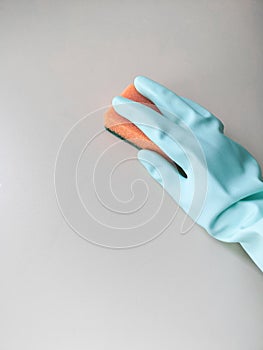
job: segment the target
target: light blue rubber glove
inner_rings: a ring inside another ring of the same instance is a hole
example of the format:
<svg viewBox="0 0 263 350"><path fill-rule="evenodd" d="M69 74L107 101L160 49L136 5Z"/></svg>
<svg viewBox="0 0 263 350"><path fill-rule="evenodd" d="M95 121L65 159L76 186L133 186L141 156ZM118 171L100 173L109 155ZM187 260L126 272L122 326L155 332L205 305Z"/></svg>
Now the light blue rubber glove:
<svg viewBox="0 0 263 350"><path fill-rule="evenodd" d="M137 126L175 162L186 172L187 178L181 175L174 165L155 152L148 150L139 150L138 158L153 178L157 180L191 218L217 239L226 242L239 242L256 264L263 272L263 182L260 167L251 154L240 145L224 135L223 124L215 116L199 105L188 99L181 97L159 84L143 76L138 76L134 82L136 89L158 107L162 114L159 113L144 105L119 96L114 98L112 102L114 109Z"/></svg>

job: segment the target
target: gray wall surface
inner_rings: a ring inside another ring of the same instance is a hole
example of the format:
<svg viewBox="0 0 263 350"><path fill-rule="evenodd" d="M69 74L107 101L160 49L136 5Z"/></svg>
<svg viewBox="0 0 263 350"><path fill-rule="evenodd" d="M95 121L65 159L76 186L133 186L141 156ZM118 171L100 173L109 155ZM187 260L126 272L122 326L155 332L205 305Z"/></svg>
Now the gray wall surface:
<svg viewBox="0 0 263 350"><path fill-rule="evenodd" d="M204 105L224 122L227 134L247 148L263 166L262 138L263 134L262 100L263 82L263 0L207 0L119 1L115 0L80 1L27 1L1 0L0 5L0 214L0 350L70 350L106 350L208 349L263 350L263 275L237 244L226 244L216 241L196 224L183 236L180 231L185 215L150 177L136 159L136 149L105 132L103 126L103 114L114 95L118 94L138 75L146 75L183 95ZM138 246L131 249L109 249L104 246L117 247Z"/></svg>

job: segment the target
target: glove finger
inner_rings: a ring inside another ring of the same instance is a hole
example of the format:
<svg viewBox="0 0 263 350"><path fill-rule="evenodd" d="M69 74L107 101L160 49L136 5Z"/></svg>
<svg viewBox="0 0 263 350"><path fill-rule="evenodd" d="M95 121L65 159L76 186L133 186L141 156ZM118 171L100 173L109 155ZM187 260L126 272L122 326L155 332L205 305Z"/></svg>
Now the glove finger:
<svg viewBox="0 0 263 350"><path fill-rule="evenodd" d="M210 117L212 114L207 110L203 107L197 103L185 97L180 96L181 99L183 100L190 106L198 113L202 116L205 117Z"/></svg>
<svg viewBox="0 0 263 350"><path fill-rule="evenodd" d="M163 86L156 82L146 77L142 76L137 76L134 81L135 88L144 96L150 100L158 107L162 114L174 122L178 122L178 120L188 125L193 124L200 115L187 103L179 96L172 91Z"/></svg>
<svg viewBox="0 0 263 350"><path fill-rule="evenodd" d="M224 131L224 126L220 119L219 119L213 115L213 114L197 103L187 98L181 96L181 100L182 99L192 107L197 113L205 118L209 118L213 119L214 124L217 129L222 132Z"/></svg>
<svg viewBox="0 0 263 350"><path fill-rule="evenodd" d="M189 192L189 180L180 175L176 168L159 154L153 151L147 150L140 150L137 155L138 159L141 163L146 169L150 175L152 177L160 184L183 209L189 206L188 202L191 197L188 192Z"/></svg>
<svg viewBox="0 0 263 350"><path fill-rule="evenodd" d="M189 166L189 162L186 155L191 147L193 147L189 141L191 133L188 129L184 129L182 126L176 125L171 121L152 109L144 105L119 96L117 96L112 100L112 105L116 112L130 121L134 124L157 145L175 162L187 173Z"/></svg>

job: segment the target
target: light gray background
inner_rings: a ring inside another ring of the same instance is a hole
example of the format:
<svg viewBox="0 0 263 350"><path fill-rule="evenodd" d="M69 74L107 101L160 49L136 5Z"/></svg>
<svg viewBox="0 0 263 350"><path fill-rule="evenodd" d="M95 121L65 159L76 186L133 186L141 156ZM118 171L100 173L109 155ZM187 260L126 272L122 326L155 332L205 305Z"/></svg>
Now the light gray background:
<svg viewBox="0 0 263 350"><path fill-rule="evenodd" d="M0 116L1 120L0 137L0 203L1 207L0 262L1 277L0 294L0 350L115 349L204 349L259 350L263 348L263 276L238 245L223 244L213 239L203 230L196 226L186 235L179 234L183 215L181 211L166 231L153 242L135 249L116 251L95 246L79 237L66 223L57 205L53 181L55 159L63 138L72 126L83 116L110 103L112 97L123 89L138 74L146 75L166 85L180 94L193 99L204 105L223 120L228 134L247 148L263 165L262 140L263 120L262 116L263 2L250 0L103 1L0 1ZM118 170L119 187L115 180L115 189L120 197L133 179L140 178L148 182L152 194L143 215L147 216L161 190L134 160ZM136 156L136 149L122 143L112 152L122 158ZM104 133L99 142L101 149L116 142L113 137ZM121 222L128 226L135 223L132 215L119 215ZM99 234L103 227L89 219L89 230ZM177 206L165 195L164 210L169 212ZM106 158L99 173L108 181L108 168L103 172L103 165L110 165L111 156ZM102 128L102 113L90 127ZM81 170L89 169L88 152ZM94 202L95 213L100 217L102 208ZM155 231L154 221L150 229Z"/></svg>

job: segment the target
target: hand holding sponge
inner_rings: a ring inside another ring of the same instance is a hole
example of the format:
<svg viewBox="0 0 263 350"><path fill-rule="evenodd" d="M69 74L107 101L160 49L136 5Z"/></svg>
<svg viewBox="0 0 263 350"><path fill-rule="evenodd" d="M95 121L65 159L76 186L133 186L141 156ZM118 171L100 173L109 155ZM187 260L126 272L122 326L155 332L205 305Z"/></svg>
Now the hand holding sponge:
<svg viewBox="0 0 263 350"><path fill-rule="evenodd" d="M120 96L113 98L114 109L110 108L105 115L105 127L110 131L142 149L138 153L138 159L154 179L161 184L170 195L195 222L207 230L209 234L219 240L226 242L238 242L263 272L263 180L260 166L250 153L237 143L224 134L224 125L217 117L200 105L188 99L178 95L164 86L146 77L140 76L135 78L134 85L130 85ZM186 177L178 171L172 162L180 165L187 175Z"/></svg>

